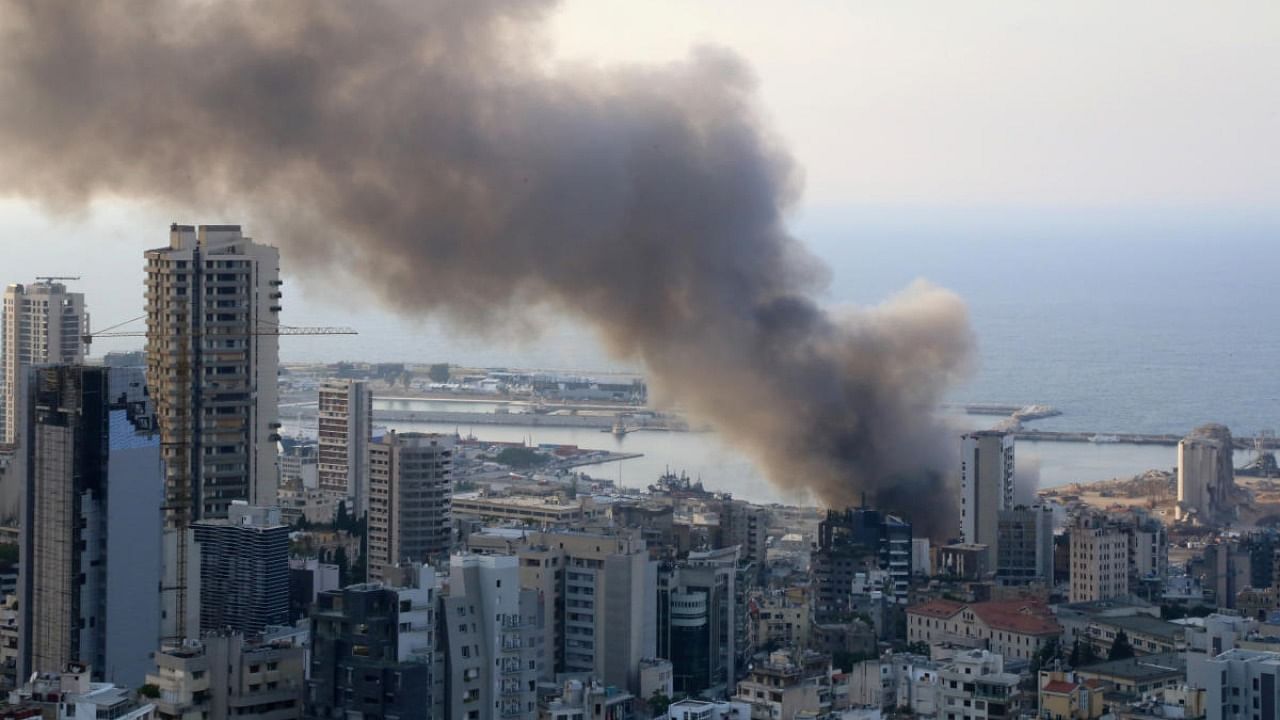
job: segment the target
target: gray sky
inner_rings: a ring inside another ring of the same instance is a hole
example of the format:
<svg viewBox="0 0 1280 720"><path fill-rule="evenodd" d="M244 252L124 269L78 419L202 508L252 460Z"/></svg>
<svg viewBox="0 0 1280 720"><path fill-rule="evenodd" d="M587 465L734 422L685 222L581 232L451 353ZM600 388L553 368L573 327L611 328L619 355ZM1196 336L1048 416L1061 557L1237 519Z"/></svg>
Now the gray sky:
<svg viewBox="0 0 1280 720"><path fill-rule="evenodd" d="M567 0L543 41L554 47L556 62L659 62L680 57L699 42L728 46L744 56L758 73L761 103L805 170L804 214L863 205L900 211L905 219L921 208L962 208L995 215L1009 210L1116 211L1160 216L1170 211L1276 217L1280 184L1280 93L1280 2L968 3L708 0ZM20 202L0 201L3 282L28 280L35 274L80 274L99 327L141 313L141 250L165 243L167 222L222 222L236 219L175 216L175 210L103 201L80 217L51 218ZM409 329L403 322L367 312L335 311L326 288L293 283L286 323L377 322Z"/></svg>
<svg viewBox="0 0 1280 720"><path fill-rule="evenodd" d="M681 1L571 0L557 19L556 34L562 56L646 62L678 57L692 44L706 42L730 46L749 59L757 71L765 104L807 171L807 202L818 205L871 204L1093 207L1185 205L1236 208L1274 207L1280 188L1280 22L1280 2L922 2L910 0L871 2L713 0Z"/></svg>

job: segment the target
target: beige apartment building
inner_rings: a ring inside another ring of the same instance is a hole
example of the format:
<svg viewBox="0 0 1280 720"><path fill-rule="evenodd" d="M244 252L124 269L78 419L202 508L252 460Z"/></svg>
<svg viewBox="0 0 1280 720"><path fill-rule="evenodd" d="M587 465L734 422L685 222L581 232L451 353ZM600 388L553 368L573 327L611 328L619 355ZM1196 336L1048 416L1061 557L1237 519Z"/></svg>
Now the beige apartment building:
<svg viewBox="0 0 1280 720"><path fill-rule="evenodd" d="M368 573L371 580L385 580L387 571L397 564L419 564L435 558L447 557L452 548L452 474L455 439L452 435L391 432L370 445L369 499L368 504Z"/></svg>
<svg viewBox="0 0 1280 720"><path fill-rule="evenodd" d="M89 317L82 293L68 292L64 284L46 278L31 284L11 284L5 289L3 303L3 346L0 357L3 367L0 390L4 402L0 406L0 444L9 445L15 444L18 433L17 417L25 369L38 364L81 364L86 354L84 337L89 331Z"/></svg>

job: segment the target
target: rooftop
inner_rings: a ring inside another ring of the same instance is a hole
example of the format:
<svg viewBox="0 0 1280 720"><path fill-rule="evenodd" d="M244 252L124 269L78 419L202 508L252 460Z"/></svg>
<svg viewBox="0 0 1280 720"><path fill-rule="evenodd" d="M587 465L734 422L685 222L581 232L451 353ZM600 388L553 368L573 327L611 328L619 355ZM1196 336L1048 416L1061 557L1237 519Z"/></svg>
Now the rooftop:
<svg viewBox="0 0 1280 720"><path fill-rule="evenodd" d="M1257 651L1242 649L1231 649L1217 656L1214 660L1219 661L1230 661L1260 663L1269 663L1280 664L1280 653L1267 651Z"/></svg>
<svg viewBox="0 0 1280 720"><path fill-rule="evenodd" d="M975 604L971 606L975 613L991 628L1020 634L1039 635L1056 635L1062 633L1062 627L1046 606L1021 600L994 601Z"/></svg>
<svg viewBox="0 0 1280 720"><path fill-rule="evenodd" d="M968 604L942 599L938 599L908 608L907 613L941 619L949 619L967 607L985 624L993 629L1025 635L1056 635L1062 633L1062 627L1046 606L1025 600L995 601Z"/></svg>
<svg viewBox="0 0 1280 720"><path fill-rule="evenodd" d="M1182 625L1143 615L1127 616L1096 618L1094 622L1122 629L1129 633L1139 633L1156 637L1171 642L1184 636L1186 628Z"/></svg>
<svg viewBox="0 0 1280 720"><path fill-rule="evenodd" d="M966 606L962 603L943 599L935 599L919 605L912 606L907 609L908 613L944 619L949 618L953 616Z"/></svg>
<svg viewBox="0 0 1280 720"><path fill-rule="evenodd" d="M1102 662L1079 668L1078 672L1121 678L1138 682L1185 675L1187 662L1179 653L1162 653L1119 660Z"/></svg>

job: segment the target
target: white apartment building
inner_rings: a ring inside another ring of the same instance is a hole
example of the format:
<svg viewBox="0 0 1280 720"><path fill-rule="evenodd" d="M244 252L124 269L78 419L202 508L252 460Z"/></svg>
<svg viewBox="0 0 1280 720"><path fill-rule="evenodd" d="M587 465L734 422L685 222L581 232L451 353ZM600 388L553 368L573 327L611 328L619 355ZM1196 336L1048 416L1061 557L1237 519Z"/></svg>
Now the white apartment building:
<svg viewBox="0 0 1280 720"><path fill-rule="evenodd" d="M927 657L902 653L895 653L857 663L846 675L849 687L849 703L855 706L869 706L886 709L900 707L909 707L916 714L923 717L936 717L939 702L940 678L938 665Z"/></svg>
<svg viewBox="0 0 1280 720"><path fill-rule="evenodd" d="M546 619L543 628L547 658L543 680L554 679L556 673L587 673L609 685L625 688L639 694L641 661L656 656L657 626L657 562L651 560L639 530L618 531L614 534L566 530L546 531L501 528L470 534L467 548L476 553L517 556L520 560L521 585L539 591Z"/></svg>
<svg viewBox="0 0 1280 720"><path fill-rule="evenodd" d="M770 653L767 659L753 663L745 679L738 682L736 693L730 700L750 705L750 720L776 720L780 718L813 717L825 717L832 711L832 674L829 656L809 651L794 651L779 650Z"/></svg>
<svg viewBox="0 0 1280 720"><path fill-rule="evenodd" d="M741 720L750 717L751 709L750 704L736 701L711 701L695 699L684 699L673 703L667 708L666 720Z"/></svg>
<svg viewBox="0 0 1280 720"><path fill-rule="evenodd" d="M370 580L384 580L387 569L399 564L419 564L434 558L447 557L452 547L452 473L455 439L452 435L391 432L370 445L369 499L368 506L368 569Z"/></svg>
<svg viewBox="0 0 1280 720"><path fill-rule="evenodd" d="M1001 510L1012 508L1014 501L1014 440L1013 435L997 431L979 431L962 436L961 477L961 531L963 543L987 545L993 562L998 548L998 517Z"/></svg>
<svg viewBox="0 0 1280 720"><path fill-rule="evenodd" d="M536 590L520 588L519 559L509 556L454 555L450 559L449 591L441 600L441 625L446 646L448 680L445 715L462 720L485 720L502 717L532 717L537 713L536 681L542 670L541 635L538 631L539 599Z"/></svg>
<svg viewBox="0 0 1280 720"><path fill-rule="evenodd" d="M176 647L166 647L155 653L155 671L147 676L147 681L161 692L155 700L158 720L201 720L227 718L244 718L248 720L296 720L302 716L305 669L305 651L303 646L287 640L246 641L240 633L207 633L201 641L190 640Z"/></svg>
<svg viewBox="0 0 1280 720"><path fill-rule="evenodd" d="M147 341L146 346L147 384L156 407L165 467L165 576L162 587L166 640L175 641L194 634L199 602L189 592L194 563L188 529L194 521L225 518L232 501L241 500L265 507L277 500L278 322L281 298L278 251L244 236L239 225L204 225L197 227L175 224L170 227L169 246L145 252Z"/></svg>
<svg viewBox="0 0 1280 720"><path fill-rule="evenodd" d="M369 450L372 433L372 392L364 380L327 380L320 386L318 394L318 447L317 468L318 486L322 491L347 498L351 513L357 517L367 513Z"/></svg>
<svg viewBox="0 0 1280 720"><path fill-rule="evenodd" d="M1074 603L1125 597L1129 592L1129 550L1130 534L1125 528L1101 515L1093 513L1083 513L1069 529L1070 537L1070 579L1069 602Z"/></svg>
<svg viewBox="0 0 1280 720"><path fill-rule="evenodd" d="M11 284L5 289L3 303L3 342L0 357L3 367L0 390L3 402L0 406L0 444L13 445L18 436L17 415L22 394L21 387L27 367L41 364L81 364L87 352L83 337L89 332L89 316L82 293L68 292L64 284L45 279L31 284Z"/></svg>
<svg viewBox="0 0 1280 720"><path fill-rule="evenodd" d="M1205 690L1206 720L1263 720L1280 717L1280 657L1280 653L1233 649L1216 656L1188 655L1187 681L1189 686Z"/></svg>
<svg viewBox="0 0 1280 720"><path fill-rule="evenodd" d="M943 666L940 675L940 701L937 717L941 720L998 720L1019 717L1014 704L1020 677L1017 673L1004 672L1003 656L985 650L975 649L959 653Z"/></svg>

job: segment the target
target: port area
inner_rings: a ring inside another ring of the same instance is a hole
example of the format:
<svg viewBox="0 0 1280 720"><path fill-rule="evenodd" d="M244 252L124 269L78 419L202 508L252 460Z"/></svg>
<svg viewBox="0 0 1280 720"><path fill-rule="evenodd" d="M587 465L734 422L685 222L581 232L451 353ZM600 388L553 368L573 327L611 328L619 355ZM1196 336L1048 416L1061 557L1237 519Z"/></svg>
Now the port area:
<svg viewBox="0 0 1280 720"><path fill-rule="evenodd" d="M510 425L537 427L597 428L605 432L612 432L619 427L623 428L622 433L641 431L686 431L693 430L687 421L675 416L650 412L616 413L597 411L556 411L544 413L523 412L519 413L455 411L447 410L409 410L374 408L373 420L383 422L414 422L471 425Z"/></svg>
<svg viewBox="0 0 1280 720"><path fill-rule="evenodd" d="M1023 405L992 403L975 403L953 404L942 404L942 410L959 411L972 415L980 415L1003 416L1022 421L1029 421L1062 415L1060 410L1048 405L1039 404Z"/></svg>
<svg viewBox="0 0 1280 720"><path fill-rule="evenodd" d="M1105 443L1175 446L1183 439L1184 435L1168 434L1118 433L1081 432L1069 431L1043 431L1022 429L1014 432L1015 438L1020 440L1054 442ZM1233 439L1233 447L1238 450L1258 449L1260 441L1256 438L1239 437ZM1280 442L1275 438L1266 438L1261 441L1264 448L1275 449L1280 446Z"/></svg>

